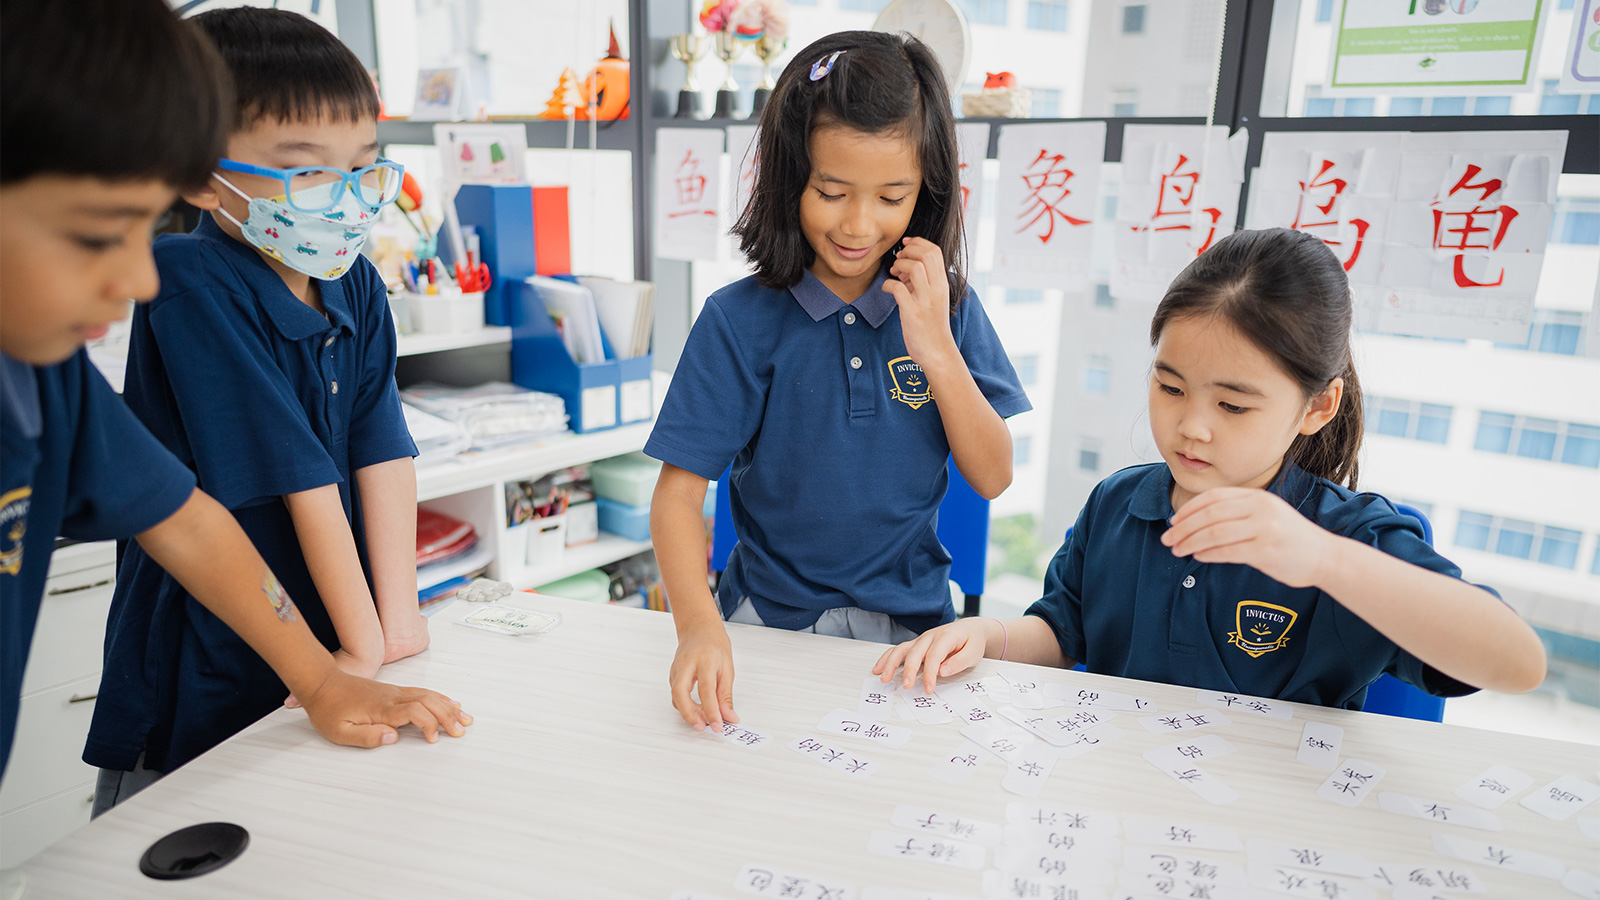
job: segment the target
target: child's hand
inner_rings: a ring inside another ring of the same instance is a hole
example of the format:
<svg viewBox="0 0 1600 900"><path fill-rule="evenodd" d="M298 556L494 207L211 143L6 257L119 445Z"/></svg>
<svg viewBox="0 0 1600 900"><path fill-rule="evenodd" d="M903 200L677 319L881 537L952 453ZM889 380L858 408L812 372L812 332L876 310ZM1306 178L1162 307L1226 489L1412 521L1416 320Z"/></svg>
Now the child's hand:
<svg viewBox="0 0 1600 900"><path fill-rule="evenodd" d="M413 612L398 616L396 621L381 621L385 645L384 650L383 663L388 664L420 653L429 646L430 636L428 625L428 619L419 612Z"/></svg>
<svg viewBox="0 0 1600 900"><path fill-rule="evenodd" d="M669 675L673 704L687 724L702 732L707 726L720 731L724 722L737 723L739 719L733 707L732 690L734 671L731 644L720 622L708 627L681 634ZM698 704L691 695L691 690L698 690L699 700Z"/></svg>
<svg viewBox="0 0 1600 900"><path fill-rule="evenodd" d="M1171 518L1171 527L1160 538L1177 557L1191 556L1199 562L1245 564L1290 587L1308 587L1318 584L1324 559L1328 557L1331 534L1305 517L1276 494L1256 488L1220 487L1199 493Z"/></svg>
<svg viewBox="0 0 1600 900"><path fill-rule="evenodd" d="M950 329L950 308L949 285L945 262L939 246L923 238L907 237L890 270L891 279L884 282L884 289L893 295L898 304L907 353L925 369L947 354L959 354Z"/></svg>
<svg viewBox="0 0 1600 900"><path fill-rule="evenodd" d="M372 679L376 674L382 662L372 659L363 659L342 648L333 652L335 664L340 671L362 679ZM292 692L283 703L286 708L299 708L303 705Z"/></svg>
<svg viewBox="0 0 1600 900"><path fill-rule="evenodd" d="M985 656L987 641L987 626L995 620L974 617L957 621L928 630L914 640L897 645L884 653L871 671L885 683L891 681L897 668L904 666L903 687L910 688L921 670L926 691L933 692L938 678L957 674L970 668Z"/></svg>
<svg viewBox="0 0 1600 900"><path fill-rule="evenodd" d="M437 742L440 730L459 738L474 719L448 697L427 689L395 686L357 677L337 668L316 691L305 699L304 706L313 725L327 739L337 744L370 748L395 743L398 738L397 727L410 723L420 728L429 742Z"/></svg>

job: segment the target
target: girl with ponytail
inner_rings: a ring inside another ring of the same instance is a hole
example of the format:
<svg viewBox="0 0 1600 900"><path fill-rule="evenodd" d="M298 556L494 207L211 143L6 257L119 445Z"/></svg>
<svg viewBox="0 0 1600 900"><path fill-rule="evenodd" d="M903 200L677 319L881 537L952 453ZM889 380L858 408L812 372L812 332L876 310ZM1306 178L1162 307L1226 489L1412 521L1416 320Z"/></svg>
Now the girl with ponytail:
<svg viewBox="0 0 1600 900"><path fill-rule="evenodd" d="M1276 228L1232 234L1194 261L1172 283L1153 316L1148 419L1163 462L1123 469L1097 486L1046 574L1045 595L1018 620L967 619L930 631L883 654L874 670L887 682L901 666L907 686L920 675L929 686L986 656L1069 667L1080 661L1092 672L1353 709L1362 709L1369 685L1386 672L1438 696L1456 696L1484 688L1516 693L1536 688L1546 673L1543 649L1534 632L1488 588L1472 585L1425 541L1420 523L1377 494L1356 493L1363 405L1350 347L1351 300L1344 270L1319 238Z"/></svg>

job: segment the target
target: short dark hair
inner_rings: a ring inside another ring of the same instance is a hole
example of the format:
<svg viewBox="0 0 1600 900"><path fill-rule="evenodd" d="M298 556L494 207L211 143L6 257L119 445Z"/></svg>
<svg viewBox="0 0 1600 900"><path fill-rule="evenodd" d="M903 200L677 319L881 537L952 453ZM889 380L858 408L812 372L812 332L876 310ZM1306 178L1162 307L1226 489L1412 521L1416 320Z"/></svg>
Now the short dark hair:
<svg viewBox="0 0 1600 900"><path fill-rule="evenodd" d="M1334 418L1315 434L1297 436L1284 457L1313 475L1356 488L1359 471L1358 455L1363 436L1363 399L1351 352L1352 301L1347 275L1336 256L1321 239L1300 231L1277 228L1231 233L1189 264L1174 280L1156 309L1149 334L1154 346L1168 321L1199 316L1221 316L1268 356L1311 397L1327 388L1335 377L1344 379L1344 394Z"/></svg>
<svg viewBox="0 0 1600 900"><path fill-rule="evenodd" d="M867 134L902 133L915 145L923 181L906 233L938 244L947 263L952 308L959 303L966 289L958 151L953 113L944 74L932 50L912 35L849 30L825 36L798 52L782 73L760 118L755 181L750 201L733 229L761 284L771 288L787 288L797 283L816 256L800 227L797 210L813 172L808 142L814 128L840 124ZM839 52L828 75L813 82L809 76L813 64Z"/></svg>
<svg viewBox="0 0 1600 900"><path fill-rule="evenodd" d="M233 129L240 130L268 118L281 122L311 122L324 117L344 123L378 118L379 101L371 77L353 52L334 35L304 16L284 10L249 7L236 7L208 11L192 18L204 30L220 52L234 79L238 110Z"/></svg>
<svg viewBox="0 0 1600 900"><path fill-rule="evenodd" d="M45 174L84 176L114 181L155 178L179 190L203 186L224 151L233 102L230 77L213 48L197 29L178 18L162 0L5 0L0 6L0 130L6 141L0 160L0 184Z"/></svg>

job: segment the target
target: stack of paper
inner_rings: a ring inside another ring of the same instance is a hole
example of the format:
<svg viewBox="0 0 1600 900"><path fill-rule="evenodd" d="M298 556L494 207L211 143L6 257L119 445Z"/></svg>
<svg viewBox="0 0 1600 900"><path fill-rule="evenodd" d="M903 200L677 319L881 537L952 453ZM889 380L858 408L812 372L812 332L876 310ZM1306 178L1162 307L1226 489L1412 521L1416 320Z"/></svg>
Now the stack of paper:
<svg viewBox="0 0 1600 900"><path fill-rule="evenodd" d="M526 279L527 283L535 288L547 311L558 324L564 345L574 361L580 364L604 362L606 358L602 343L600 322L597 316L594 295L588 287L560 279L543 276L533 276Z"/></svg>
<svg viewBox="0 0 1600 900"><path fill-rule="evenodd" d="M579 277L580 284L591 291L599 320L618 359L634 358L649 353L653 328L653 307L655 287L651 282L623 282L601 277Z"/></svg>
<svg viewBox="0 0 1600 900"><path fill-rule="evenodd" d="M482 450L531 441L566 430L567 417L564 402L559 396L530 390L502 382L491 382L472 388L456 388L433 384L419 385L401 393L403 400L429 414L449 420L465 430L474 449Z"/></svg>
<svg viewBox="0 0 1600 900"><path fill-rule="evenodd" d="M471 447L472 441L463 428L457 423L423 411L407 403L401 403L405 421L419 454L415 464L425 467L445 460Z"/></svg>

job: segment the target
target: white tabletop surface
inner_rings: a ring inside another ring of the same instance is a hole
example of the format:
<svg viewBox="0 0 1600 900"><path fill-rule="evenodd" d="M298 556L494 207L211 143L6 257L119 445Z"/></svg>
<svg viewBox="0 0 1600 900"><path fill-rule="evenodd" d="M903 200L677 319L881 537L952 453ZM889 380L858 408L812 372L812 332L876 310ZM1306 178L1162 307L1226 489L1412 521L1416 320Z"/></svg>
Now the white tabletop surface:
<svg viewBox="0 0 1600 900"><path fill-rule="evenodd" d="M1204 765L1241 797L1215 807L1142 759L1142 752L1177 740L1145 731L1132 711L1115 713L1125 737L1057 765L1041 796L1030 802L1001 789L1005 766L993 759L959 788L930 779L928 769L961 744L960 723L932 726L891 719L914 733L899 749L820 735L879 764L871 778L846 776L786 748L834 708L856 709L861 682L882 646L747 626L729 626L737 660L736 704L743 721L774 738L758 749L740 747L691 731L670 707L666 677L676 642L669 615L517 594L514 605L560 612L565 622L547 635L511 638L454 624L471 607L461 603L433 618L430 650L384 669L386 680L432 687L454 696L478 719L466 737L429 745L411 728L392 746L373 751L335 747L314 734L301 711L276 712L38 856L25 869L28 897L644 898L666 900L680 889L736 899L735 878L748 863L849 883L982 897L982 872L870 855L866 845L901 803L1002 823L1013 801L1233 828L1241 840L1266 838L1361 854L1374 862L1432 863L1472 869L1496 898L1571 896L1556 881L1448 859L1434 851L1434 832L1552 856L1592 873L1600 868L1600 844L1580 832L1579 819L1600 815L1599 803L1562 822L1547 819L1511 801L1495 811L1505 830L1496 834L1383 812L1376 796L1381 790L1455 803L1454 790L1495 763L1509 764L1536 779L1525 794L1564 774L1595 781L1600 747L1298 705L1288 720L1233 714L1231 724L1197 733L1221 735L1238 750ZM138 858L154 840L180 827L217 820L239 823L251 833L247 852L219 871L188 881L158 882L139 874ZM1387 769L1383 783L1354 810L1315 795L1328 772L1296 762L1296 748L1307 720L1343 726L1342 757L1357 757ZM986 661L977 668L1147 696L1165 713L1197 709L1196 690ZM1204 852L1245 866L1247 853Z"/></svg>

